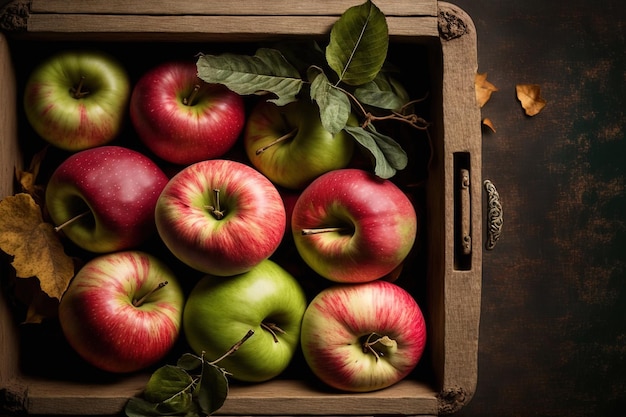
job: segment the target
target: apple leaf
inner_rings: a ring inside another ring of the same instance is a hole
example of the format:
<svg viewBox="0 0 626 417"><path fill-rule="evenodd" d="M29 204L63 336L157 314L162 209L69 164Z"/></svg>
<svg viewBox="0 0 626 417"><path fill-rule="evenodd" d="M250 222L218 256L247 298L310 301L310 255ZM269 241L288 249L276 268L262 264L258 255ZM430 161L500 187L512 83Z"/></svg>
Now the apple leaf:
<svg viewBox="0 0 626 417"><path fill-rule="evenodd" d="M151 376L144 390L144 399L136 397L130 399L126 406L125 411L128 417L143 416L176 415L184 415L194 410L193 397L193 390L195 386L195 380L186 371L179 367L171 365L165 365L156 370Z"/></svg>
<svg viewBox="0 0 626 417"><path fill-rule="evenodd" d="M322 124L327 131L334 135L343 129L346 125L351 113L351 106L350 101L346 93L331 84L321 68L312 65L308 72L308 77L311 82L310 93L311 98L316 101L320 111L320 117Z"/></svg>
<svg viewBox="0 0 626 417"><path fill-rule="evenodd" d="M387 57L389 38L386 16L369 0L362 4L348 8L335 23L331 30L329 43L326 48L326 57L328 65L335 71L340 81L353 86L365 84L373 80L381 69Z"/></svg>
<svg viewBox="0 0 626 417"><path fill-rule="evenodd" d="M384 72L380 72L375 79L355 89L355 96L362 104L383 109L399 111L411 100L407 92L401 84Z"/></svg>
<svg viewBox="0 0 626 417"><path fill-rule="evenodd" d="M41 288L47 295L60 300L74 274L74 263L71 257L65 254L64 247L52 225L43 220L41 210L31 195L24 193L19 193L13 196L5 197L0 203L0 249L13 257L12 265L16 271L16 276L20 278L29 278L34 276L39 279Z"/></svg>
<svg viewBox="0 0 626 417"><path fill-rule="evenodd" d="M202 412L207 415L211 415L222 407L228 395L228 382L225 370L214 364L204 360L202 363L202 374L197 393L198 403Z"/></svg>
<svg viewBox="0 0 626 417"><path fill-rule="evenodd" d="M223 84L231 90L241 95L252 95L275 94L277 98L268 100L280 106L296 100L296 96L300 92L303 82L299 72L285 58L277 49L261 48L256 51L254 56L227 53L219 55L201 55L197 62L198 77L208 83Z"/></svg>
<svg viewBox="0 0 626 417"><path fill-rule="evenodd" d="M396 141L385 135L375 131L370 124L367 128L347 126L344 129L364 148L371 154L374 162L374 171L375 175L381 178L386 179L393 177L397 171L405 168L408 162L408 158L405 152Z"/></svg>

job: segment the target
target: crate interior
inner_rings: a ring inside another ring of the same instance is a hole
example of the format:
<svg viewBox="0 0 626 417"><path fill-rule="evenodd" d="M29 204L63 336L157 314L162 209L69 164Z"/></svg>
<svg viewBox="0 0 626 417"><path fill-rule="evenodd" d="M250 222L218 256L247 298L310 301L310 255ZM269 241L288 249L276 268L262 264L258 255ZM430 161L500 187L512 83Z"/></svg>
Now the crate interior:
<svg viewBox="0 0 626 417"><path fill-rule="evenodd" d="M420 222L418 239L397 283L410 290L422 308L431 331L442 319L431 316L442 308L430 305L433 280L443 279L438 268L428 264L444 255L430 253L444 248L428 244L430 228L440 231L443 213L429 213L427 199L441 197L427 195L429 181L433 181L430 170L434 152L440 151L437 141L444 140L441 128L441 52L438 38L392 38L388 60L399 68L398 76L413 98L424 98L417 104L416 113L432 124L426 131L396 125L390 126L410 157L409 167L392 179L413 197ZM15 279L7 265L8 259L3 259L2 302L15 326L19 354L16 360L19 378L29 384L29 394L34 396L33 412L66 413L65 408L71 409L74 396L110 397L110 401L97 400L91 408L92 414L107 414L123 405L124 395L131 396L139 393L151 370L131 375L111 375L100 371L83 362L67 345L56 321L51 319L39 324L20 324L27 312L22 295L28 292L29 287L37 284L35 280ZM420 364L406 380L383 391L358 395L334 392L318 383L300 355L296 355L291 366L276 380L256 385L231 381L231 393L222 412L233 414L267 414L258 410L254 399L264 399L262 409L273 411L277 414L399 414L408 407L417 410L416 414L436 414L436 394L440 388L440 366L432 362L443 353L432 351L441 348L429 342ZM165 40L129 42L92 40L79 41L69 39L10 39L9 46L16 82L17 141L22 160L14 163L28 166L31 157L46 144L30 129L21 109L21 94L26 78L34 66L48 55L62 49L91 48L107 51L124 63L133 83L148 69L163 61L177 59L193 60L198 53L238 52L251 54L260 46L271 46L277 39L231 42L170 42ZM201 274L186 267L176 260L157 242L143 248L164 258L178 271L180 280L189 291ZM310 297L331 283L305 269L298 278ZM51 147L41 169L41 182L67 154ZM143 150L129 122L115 143ZM172 363L184 352L189 351L182 334L179 343L163 363ZM277 262L294 256L295 247L285 244L272 256ZM93 256L67 244L68 251L84 260ZM310 408L302 410L303 404L323 404L321 409ZM279 40L301 42L311 40L295 37ZM61 399L48 404L45 399L59 394ZM251 106L257 98L249 97L246 102ZM38 398L42 401L40 409L36 409ZM232 152L237 157L239 151L236 147ZM323 45L326 40L320 37L319 42ZM285 406L284 399L293 400Z"/></svg>

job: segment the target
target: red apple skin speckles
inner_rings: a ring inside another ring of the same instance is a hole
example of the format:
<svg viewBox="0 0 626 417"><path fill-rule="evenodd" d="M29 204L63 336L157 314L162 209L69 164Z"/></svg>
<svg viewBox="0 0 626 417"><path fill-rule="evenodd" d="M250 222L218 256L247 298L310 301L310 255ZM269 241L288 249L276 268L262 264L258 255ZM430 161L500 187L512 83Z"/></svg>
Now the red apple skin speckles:
<svg viewBox="0 0 626 417"><path fill-rule="evenodd" d="M245 119L245 105L242 97L222 85L205 83L197 77L197 67L194 61L171 61L159 65L145 73L139 80L133 89L130 101L130 119L140 139L154 154L166 161L181 165L187 165L208 159L219 158L232 148L244 127ZM191 101L189 100L196 85L200 88Z"/></svg>
<svg viewBox="0 0 626 417"><path fill-rule="evenodd" d="M350 168L332 171L319 177L302 191L293 209L291 229L296 246L303 260L320 275L332 281L343 283L354 283L371 281L389 274L406 258L415 243L418 227L417 214L411 202L404 192L389 180L383 180L364 170ZM323 228L340 227L345 231L304 235L302 230Z"/></svg>
<svg viewBox="0 0 626 417"><path fill-rule="evenodd" d="M64 335L74 350L86 361L97 368L114 373L127 373L143 369L158 362L171 350L179 335L184 304L184 295L177 279L166 265L151 255L137 251L123 251L96 257L83 266L71 282L59 305L59 319ZM168 284L150 294L141 305L136 306L132 303L141 298L166 280Z"/></svg>
<svg viewBox="0 0 626 417"><path fill-rule="evenodd" d="M159 234L170 251L184 263L202 272L222 276L239 274L247 271L274 253L284 236L286 217L285 209L279 192L267 178L250 166L230 160L215 159L196 163L184 168L170 180L159 198L156 208L156 223ZM215 189L219 190L220 209L225 213L222 219L216 218L211 209L216 207Z"/></svg>
<svg viewBox="0 0 626 417"><path fill-rule="evenodd" d="M57 226L88 209L92 214L63 228L63 233L78 246L96 253L103 253L133 248L139 245L155 234L154 211L157 200L168 179L161 169L150 159L137 151L118 146L102 146L78 152L70 156L60 164L50 177L46 192L46 205L53 221Z"/></svg>
<svg viewBox="0 0 626 417"><path fill-rule="evenodd" d="M301 337L302 350L309 367L320 380L332 387L343 391L366 392L382 389L391 386L407 376L420 361L426 345L426 325L421 309L411 295L398 285L384 281L373 281L359 284L336 284L320 292L310 303L303 318ZM372 346L379 356L362 346L369 336L372 341L384 336L396 342L388 345L378 343Z"/></svg>

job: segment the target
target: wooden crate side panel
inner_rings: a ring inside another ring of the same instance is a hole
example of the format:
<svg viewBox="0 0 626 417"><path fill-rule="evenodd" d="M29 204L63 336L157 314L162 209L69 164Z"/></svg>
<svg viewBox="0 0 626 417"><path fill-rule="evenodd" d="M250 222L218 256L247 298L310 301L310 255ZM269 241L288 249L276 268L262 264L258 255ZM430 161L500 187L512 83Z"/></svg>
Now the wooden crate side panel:
<svg viewBox="0 0 626 417"><path fill-rule="evenodd" d="M16 82L8 43L6 37L0 32L0 199L13 194L14 184L14 171L16 164L20 161L17 138L17 118L15 106L16 98ZM17 373L18 344L15 335L15 324L4 293L0 290L0 389L2 384L14 377ZM8 274L12 273L8 265L1 265L0 271L2 283L0 289L4 288Z"/></svg>
<svg viewBox="0 0 626 417"><path fill-rule="evenodd" d="M446 222L445 240L446 244L444 266L447 272L443 290L445 311L444 326L444 356L445 364L442 382L440 413L454 412L471 400L477 383L477 364L482 270L482 202L480 109L475 100L474 79L477 69L476 34L471 18L458 7L445 3L440 3L440 27L447 38L442 38L443 70L443 118L445 137L445 186L446 190L445 219L455 219L454 189L456 173L454 153L469 155L470 189L471 256L468 268L460 268L455 263L455 230L452 222Z"/></svg>
<svg viewBox="0 0 626 417"><path fill-rule="evenodd" d="M47 13L70 14L78 13L101 14L175 15L313 15L339 15L350 7L362 4L365 0L320 0L313 2L294 2L290 0L249 0L241 2L218 0L193 0L189 1L167 0L142 1L138 2L119 0L111 0L104 2L97 0L89 0L78 2L69 2L65 0L32 0L31 13ZM434 0L379 0L374 2L387 16L436 16L438 3Z"/></svg>

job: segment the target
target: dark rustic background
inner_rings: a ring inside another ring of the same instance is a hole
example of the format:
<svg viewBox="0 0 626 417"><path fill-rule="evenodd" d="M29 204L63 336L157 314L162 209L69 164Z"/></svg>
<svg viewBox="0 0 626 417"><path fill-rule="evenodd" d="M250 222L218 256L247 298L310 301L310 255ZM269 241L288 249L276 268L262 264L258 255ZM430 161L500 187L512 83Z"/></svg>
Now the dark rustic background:
<svg viewBox="0 0 626 417"><path fill-rule="evenodd" d="M488 72L488 79L499 88L481 112L495 123L496 133L483 130L483 177L492 180L500 194L504 212L504 230L495 250L484 253L484 264L478 386L474 399L456 415L460 417L566 416L571 417L606 417L626 415L626 141L625 137L626 71L626 20L623 0L520 0L452 0L472 17L477 30L479 72ZM538 83L548 104L540 114L531 118L524 115L515 97L515 84Z"/></svg>

